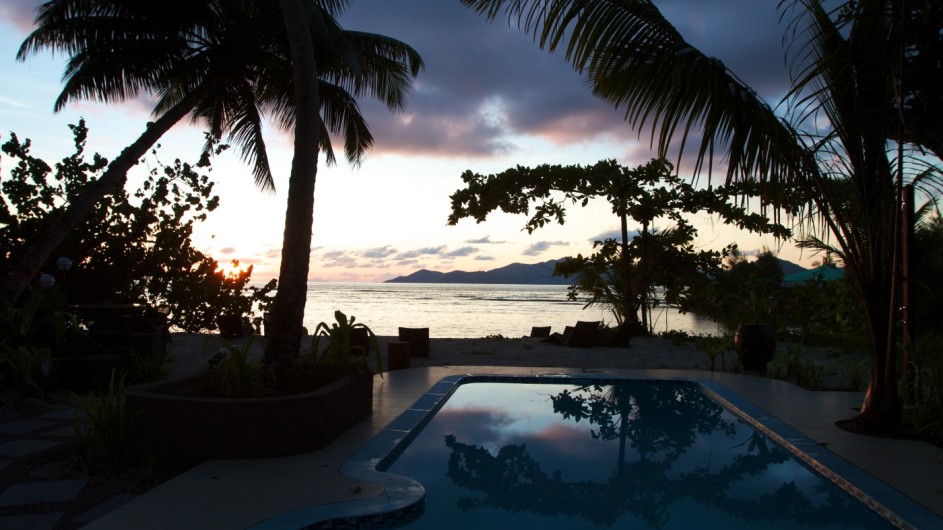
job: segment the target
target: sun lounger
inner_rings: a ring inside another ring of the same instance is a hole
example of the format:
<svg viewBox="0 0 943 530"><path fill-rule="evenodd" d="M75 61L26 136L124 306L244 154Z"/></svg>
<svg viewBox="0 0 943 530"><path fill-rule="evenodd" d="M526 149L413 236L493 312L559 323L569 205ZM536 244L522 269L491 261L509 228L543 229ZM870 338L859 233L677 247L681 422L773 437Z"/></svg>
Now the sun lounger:
<svg viewBox="0 0 943 530"><path fill-rule="evenodd" d="M541 341L548 342L574 347L591 347L595 346L618 347L629 347L630 340L634 336L635 324L630 322L623 323L614 329L602 328L599 321L578 321L575 326L567 326L563 333L552 333Z"/></svg>
<svg viewBox="0 0 943 530"><path fill-rule="evenodd" d="M551 342L572 347L583 347L583 348L596 346L599 342L602 330L598 321L578 321L575 326L567 326L562 334L558 333L553 333L543 340L543 342Z"/></svg>
<svg viewBox="0 0 943 530"><path fill-rule="evenodd" d="M430 344L429 335L429 328L412 328L398 327L398 337L399 341L403 341L409 343L409 349L410 357L418 357L425 358L429 357Z"/></svg>

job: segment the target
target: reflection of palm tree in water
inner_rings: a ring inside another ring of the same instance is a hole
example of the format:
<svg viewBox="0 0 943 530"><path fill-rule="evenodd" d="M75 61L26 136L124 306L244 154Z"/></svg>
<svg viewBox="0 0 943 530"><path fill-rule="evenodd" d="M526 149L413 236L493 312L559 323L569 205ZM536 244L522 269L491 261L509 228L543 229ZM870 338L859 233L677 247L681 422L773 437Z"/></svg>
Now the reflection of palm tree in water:
<svg viewBox="0 0 943 530"><path fill-rule="evenodd" d="M610 387L584 386L551 397L555 412L577 422L584 420L599 428L590 432L594 439L619 441L619 461L606 483L587 481L566 482L559 469L549 473L528 452L524 444L506 444L494 454L485 448L459 442L454 435L445 436L445 444L451 451L446 475L458 486L483 495L459 498L458 505L463 511L489 507L514 512L528 512L546 516L579 517L599 526L611 526L624 514L635 515L652 528L660 528L670 521L669 507L676 502L686 498L746 520L757 521L789 520L798 524L821 524L841 514L841 524L866 524L873 518L865 517L858 521L844 507L854 501L835 487L824 502L813 502L802 495L793 483L784 483L770 493L751 499L728 499L729 489L749 475L758 475L771 466L788 460L787 452L777 447L769 448L763 435L755 432L745 443L745 452L718 469L711 470L707 462L695 463L690 470L677 469L678 459L696 442L698 434L720 431L732 436L736 431L736 423L724 419L722 407L702 394L696 385L666 383L616 384ZM639 458L630 462L625 459L628 447L633 448ZM770 506L783 506L784 500L789 510L777 510Z"/></svg>

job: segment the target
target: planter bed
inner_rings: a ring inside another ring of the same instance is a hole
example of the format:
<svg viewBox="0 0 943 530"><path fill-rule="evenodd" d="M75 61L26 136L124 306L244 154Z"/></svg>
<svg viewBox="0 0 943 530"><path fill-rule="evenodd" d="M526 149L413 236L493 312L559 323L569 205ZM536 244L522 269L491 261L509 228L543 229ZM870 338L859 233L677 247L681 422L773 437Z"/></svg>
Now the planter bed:
<svg viewBox="0 0 943 530"><path fill-rule="evenodd" d="M163 471L181 471L209 459L242 459L275 457L312 451L324 447L372 411L372 375L349 375L316 390L297 394L248 398L199 397L192 395L204 374L169 382L133 387L127 391L128 414L136 415L130 437L132 452L139 460L156 462Z"/></svg>

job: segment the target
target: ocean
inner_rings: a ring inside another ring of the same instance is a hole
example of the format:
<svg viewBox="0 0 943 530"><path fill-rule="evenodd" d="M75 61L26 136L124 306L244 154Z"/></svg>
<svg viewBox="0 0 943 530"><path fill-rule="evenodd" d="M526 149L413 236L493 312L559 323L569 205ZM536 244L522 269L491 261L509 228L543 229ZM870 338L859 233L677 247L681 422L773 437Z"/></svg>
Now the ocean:
<svg viewBox="0 0 943 530"><path fill-rule="evenodd" d="M378 336L396 336L400 327L428 327L433 338L476 338L494 335L517 337L528 335L534 326L551 326L552 332L562 332L565 326L574 324L577 320L613 322L611 315L598 307L583 309L583 303L566 300L567 287L558 285L498 285L476 284L340 283L309 282L304 324L309 333L313 333L319 322L334 322L334 310L339 310L365 324ZM653 314L656 334L667 329L684 331L690 334L718 334L718 328L712 321L690 314L681 314L672 309L658 308Z"/></svg>

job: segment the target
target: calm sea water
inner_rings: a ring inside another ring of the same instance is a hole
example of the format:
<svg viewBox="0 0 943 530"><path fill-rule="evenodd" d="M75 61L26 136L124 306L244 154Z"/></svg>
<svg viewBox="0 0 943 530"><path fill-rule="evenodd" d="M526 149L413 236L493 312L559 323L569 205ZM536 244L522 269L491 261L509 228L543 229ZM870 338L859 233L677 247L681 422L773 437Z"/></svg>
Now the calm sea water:
<svg viewBox="0 0 943 530"><path fill-rule="evenodd" d="M549 285L416 284L364 283L309 283L304 325L312 333L319 322L333 322L334 310L339 310L365 324L379 336L396 336L400 327L428 327L432 338L475 338L498 334L509 337L528 335L533 326L551 326L552 330L562 332L565 326L583 320L613 322L609 313L598 308L583 309L583 303L567 301L566 286ZM674 310L659 309L654 314L656 333L668 329L685 331L692 334L716 334L718 330L713 322L690 314L684 315Z"/></svg>

